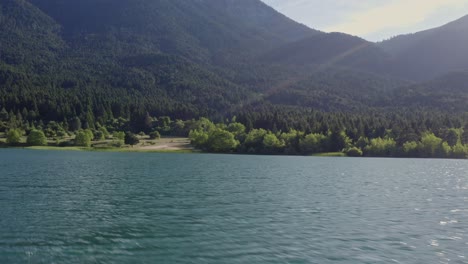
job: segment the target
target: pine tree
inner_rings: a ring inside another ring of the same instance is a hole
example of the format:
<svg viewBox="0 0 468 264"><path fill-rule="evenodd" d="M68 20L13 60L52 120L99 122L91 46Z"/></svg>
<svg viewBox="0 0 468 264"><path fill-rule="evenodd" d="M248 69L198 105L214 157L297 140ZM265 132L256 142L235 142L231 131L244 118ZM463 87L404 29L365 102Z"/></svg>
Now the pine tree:
<svg viewBox="0 0 468 264"><path fill-rule="evenodd" d="M467 145L468 145L468 125L467 125L463 128L463 132L461 138L462 144Z"/></svg>

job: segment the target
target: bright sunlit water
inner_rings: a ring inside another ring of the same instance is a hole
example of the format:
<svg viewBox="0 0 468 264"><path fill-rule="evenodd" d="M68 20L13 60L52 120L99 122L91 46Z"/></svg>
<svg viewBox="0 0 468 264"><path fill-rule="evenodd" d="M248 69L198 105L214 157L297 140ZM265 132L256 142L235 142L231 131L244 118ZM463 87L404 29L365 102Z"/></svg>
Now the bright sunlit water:
<svg viewBox="0 0 468 264"><path fill-rule="evenodd" d="M0 149L0 263L468 263L468 160L373 159L177 154L65 152Z"/></svg>

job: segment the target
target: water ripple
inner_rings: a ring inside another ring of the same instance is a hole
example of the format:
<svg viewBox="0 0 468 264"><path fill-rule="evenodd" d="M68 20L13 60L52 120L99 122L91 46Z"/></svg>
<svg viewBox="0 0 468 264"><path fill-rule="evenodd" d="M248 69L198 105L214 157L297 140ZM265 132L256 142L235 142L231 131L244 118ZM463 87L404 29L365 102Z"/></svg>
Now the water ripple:
<svg viewBox="0 0 468 264"><path fill-rule="evenodd" d="M204 155L50 152L19 150L0 150L0 263L278 263L468 263L466 256L468 224L468 212L466 208L468 179L468 165L466 161L381 159L337 159L331 158Z"/></svg>

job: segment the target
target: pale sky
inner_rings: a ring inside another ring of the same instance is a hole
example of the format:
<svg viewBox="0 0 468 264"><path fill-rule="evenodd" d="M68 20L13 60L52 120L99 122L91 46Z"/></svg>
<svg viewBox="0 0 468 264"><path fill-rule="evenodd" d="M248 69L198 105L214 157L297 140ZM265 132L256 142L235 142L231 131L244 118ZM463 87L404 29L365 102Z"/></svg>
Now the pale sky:
<svg viewBox="0 0 468 264"><path fill-rule="evenodd" d="M396 35L415 32L435 27L437 27L462 17L468 14L468 0L262 0L267 4L291 18L312 28L328 32L333 32L337 31L359 36L372 41L378 41L389 38Z"/></svg>

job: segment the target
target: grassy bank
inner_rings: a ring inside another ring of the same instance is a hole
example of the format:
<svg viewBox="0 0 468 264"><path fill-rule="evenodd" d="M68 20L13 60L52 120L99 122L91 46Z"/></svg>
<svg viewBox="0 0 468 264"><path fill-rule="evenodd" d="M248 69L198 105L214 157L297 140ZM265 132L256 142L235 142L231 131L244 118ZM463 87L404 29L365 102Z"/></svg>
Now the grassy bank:
<svg viewBox="0 0 468 264"><path fill-rule="evenodd" d="M85 148L87 147L68 147L46 146L35 146L33 147L25 147L22 149L39 150L65 151L80 151L103 152L130 152L153 153L193 153L198 151L191 149L178 149L180 150L172 149L171 150L165 149L146 149L137 147L131 148L132 147L114 148L110 147L106 148L98 147L97 148L93 147Z"/></svg>
<svg viewBox="0 0 468 264"><path fill-rule="evenodd" d="M340 152L329 152L327 153L320 153L314 154L311 156L322 157L346 157L348 156L344 153Z"/></svg>
<svg viewBox="0 0 468 264"><path fill-rule="evenodd" d="M133 146L116 144L116 141L112 140L107 140L93 141L91 147L72 146L72 141L68 138L64 138L60 140L48 140L48 146L29 146L25 143L27 138L22 138L21 141L13 146L9 146L5 141L5 138L0 138L0 148L18 148L36 150L70 151L82 151L105 152L132 152L155 153L190 153L197 152L192 146L188 138L174 137L168 137L157 139L150 139L147 137L139 137L140 142L136 145ZM71 144L69 145L62 146L59 144L65 144Z"/></svg>

